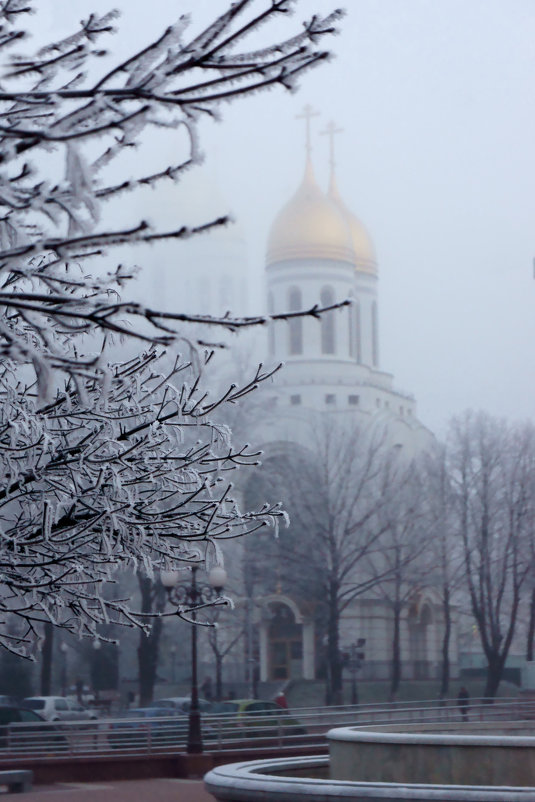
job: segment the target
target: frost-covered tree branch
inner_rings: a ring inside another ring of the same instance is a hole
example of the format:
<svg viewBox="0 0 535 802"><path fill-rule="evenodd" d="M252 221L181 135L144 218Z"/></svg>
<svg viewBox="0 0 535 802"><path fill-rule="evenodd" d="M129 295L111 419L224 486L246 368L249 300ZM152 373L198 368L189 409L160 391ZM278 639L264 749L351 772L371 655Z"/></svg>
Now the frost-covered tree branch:
<svg viewBox="0 0 535 802"><path fill-rule="evenodd" d="M46 407L39 409L33 386L21 394L7 366L0 377L0 462L3 480L0 492L0 643L7 640L13 650L24 652L30 650L44 620L80 635L95 635L98 625L112 621L134 624L148 622L130 609L127 600L101 594L102 583L111 581L118 568L132 567L151 576L160 569L174 569L205 558L220 560L220 541L253 532L264 524L275 525L282 513L278 505L264 505L257 511L241 512L233 498L229 472L241 466L256 465L259 454L248 447L233 448L229 430L211 417L220 405L232 403L273 374L259 369L246 386L233 387L211 401L203 387L202 366L194 359L177 358L170 372L158 373L159 356L152 350L110 370L106 390L95 379L86 379L76 391L73 382ZM19 620L18 637L13 637L13 615Z"/></svg>
<svg viewBox="0 0 535 802"><path fill-rule="evenodd" d="M106 202L126 192L179 178L202 159L196 130L203 116L216 117L220 103L277 85L292 90L299 75L328 57L317 44L333 30L340 11L323 18L315 16L288 40L261 44L256 35L260 26L287 15L298 0L237 0L204 30L195 31L189 17L182 16L151 43L119 64L100 47L114 30L116 11L104 16L89 14L72 35L28 55L6 56L0 87L0 468L0 644L20 654L32 654L46 622L82 636L100 637L105 623L147 626L147 617L132 610L129 601L113 593L115 571L129 567L151 578L162 569L178 569L194 562L220 560L220 542L273 525L284 515L278 505L264 504L246 513L234 502L230 472L258 461L256 450L232 444L229 430L216 421L221 408L240 399L273 374L260 367L250 379L213 397L204 372L211 354L188 343L186 353L165 370L161 348L187 342L210 326L233 331L266 323L270 317L190 316L180 309L164 313L123 297L134 270L114 262L114 248L164 240L180 241L227 222L224 216L190 229L179 221L173 230L160 230L137 218L118 230L105 219ZM184 145L183 158L124 179L106 172L115 159L144 141L148 133L161 127L176 131ZM0 0L0 49L28 41L32 0ZM109 339L127 337L148 350L120 364L109 365ZM315 306L303 313L317 318L323 310ZM183 334L188 323L196 326L190 338ZM297 313L276 315L284 321ZM96 78L96 65L106 65Z"/></svg>
<svg viewBox="0 0 535 802"><path fill-rule="evenodd" d="M110 335L127 335L166 345L184 323L199 322L178 310L165 315L140 305L121 302L118 295L133 274L123 266L94 269L95 258L111 258L115 246L168 239L181 240L227 222L223 217L193 229L180 225L172 231L153 230L147 222L134 219L129 227L115 231L103 223L103 204L122 193L167 180L179 180L184 171L201 161L197 129L202 116L217 117L219 104L277 85L293 91L299 75L328 58L328 52L320 47L323 37L334 32L340 10L325 17L314 15L290 38L265 44L256 37L260 27L290 14L298 0L238 0L203 30L192 32L194 22L184 13L155 40L117 64L103 48L114 32L118 13L89 14L72 35L28 55L13 55L4 69L0 87L0 333L0 355L33 366L43 400L53 391L53 372L79 373L81 363L84 375L99 376L99 360L73 352L72 339L88 332L106 342ZM177 129L177 137L186 136L183 160L155 171L109 183L105 169L122 153L138 144L151 128ZM22 28L33 3L11 0L0 5L0 48L27 41L28 32ZM201 318L200 323L232 329L265 323L268 318ZM59 158L65 161L64 177L50 181L48 166ZM95 64L106 67L95 79Z"/></svg>

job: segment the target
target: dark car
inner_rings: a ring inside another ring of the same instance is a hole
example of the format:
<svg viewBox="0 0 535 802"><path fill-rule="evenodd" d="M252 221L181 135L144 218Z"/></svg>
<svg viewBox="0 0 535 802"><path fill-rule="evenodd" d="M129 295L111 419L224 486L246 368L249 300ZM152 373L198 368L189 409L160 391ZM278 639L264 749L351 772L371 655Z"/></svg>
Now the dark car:
<svg viewBox="0 0 535 802"><path fill-rule="evenodd" d="M191 700L189 696L183 697L172 697L155 700L150 705L151 708L165 708L171 711L179 712L185 714L189 712L191 704ZM198 701L198 707L201 712L210 712L212 709L213 703L199 696Z"/></svg>
<svg viewBox="0 0 535 802"><path fill-rule="evenodd" d="M30 749L37 752L41 749L60 748L66 748L66 739L58 730L57 726L49 724L43 717L34 711L20 706L0 705L0 749L8 749L12 751L22 751Z"/></svg>
<svg viewBox="0 0 535 802"><path fill-rule="evenodd" d="M188 719L187 715L177 713L169 707L148 707L129 710L122 717L111 724L108 734L108 741L113 748L138 749L146 749L152 746L160 748L184 746L187 740L188 728ZM215 739L216 734L212 727L202 723L202 735L204 739Z"/></svg>

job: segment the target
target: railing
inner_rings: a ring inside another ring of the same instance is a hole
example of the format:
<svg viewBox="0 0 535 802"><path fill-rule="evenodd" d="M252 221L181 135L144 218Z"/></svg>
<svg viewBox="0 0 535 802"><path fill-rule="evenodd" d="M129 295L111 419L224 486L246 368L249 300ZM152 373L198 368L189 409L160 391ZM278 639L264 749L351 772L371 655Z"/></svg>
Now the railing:
<svg viewBox="0 0 535 802"><path fill-rule="evenodd" d="M202 714L202 726L205 751L248 752L261 754L262 750L275 748L306 753L307 749L322 747L327 751L326 732L333 727L348 726L362 727L385 724L428 723L463 723L463 712L452 699L439 701L434 700L406 703L399 703L261 711L248 714ZM82 756L162 755L185 751L187 732L187 716L170 716L154 718L104 718L91 722L76 722L17 724L0 727L0 764L55 758L67 760ZM483 700L470 700L467 716L468 720L486 722L535 720L535 702L513 699Z"/></svg>

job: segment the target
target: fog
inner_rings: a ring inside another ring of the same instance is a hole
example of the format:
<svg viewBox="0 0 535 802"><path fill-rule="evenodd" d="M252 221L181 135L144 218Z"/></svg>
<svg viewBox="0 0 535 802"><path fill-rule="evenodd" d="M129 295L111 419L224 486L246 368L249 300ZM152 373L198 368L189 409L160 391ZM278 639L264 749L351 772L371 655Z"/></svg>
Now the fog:
<svg viewBox="0 0 535 802"><path fill-rule="evenodd" d="M423 0L350 0L340 35L327 43L337 58L302 77L296 95L278 89L222 106L220 123L204 122L201 132L208 167L216 174L222 198L243 229L249 247L252 275L261 287L265 243L271 220L299 184L304 164L304 126L295 118L306 102L322 113L313 127L313 157L318 179L325 185L328 173L328 142L319 133L332 118L344 131L336 140L338 184L345 201L367 226L375 244L379 262L381 368L394 373L396 386L416 395L421 421L439 433L450 416L472 406L515 419L532 418L535 377L535 286L533 276L535 200L534 179L534 74L535 8L531 0L450 0L436 4ZM226 4L220 0L154 0L122 0L121 32L106 44L123 58L187 10L201 23ZM42 35L59 36L87 12L69 0L52 0L43 16ZM314 11L329 12L336 4L325 0L302 0L295 15L263 30L263 37L288 36ZM155 222L169 210L169 192L151 196L150 217ZM169 161L176 160L174 135L170 133L158 155ZM108 10L108 2L88 2L87 9ZM180 295L180 273L176 271L176 294Z"/></svg>

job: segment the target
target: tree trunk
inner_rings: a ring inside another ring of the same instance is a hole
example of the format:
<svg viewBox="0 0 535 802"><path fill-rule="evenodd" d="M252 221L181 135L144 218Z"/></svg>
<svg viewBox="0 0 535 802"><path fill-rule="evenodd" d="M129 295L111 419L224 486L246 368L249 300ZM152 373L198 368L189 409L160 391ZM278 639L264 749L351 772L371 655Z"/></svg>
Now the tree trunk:
<svg viewBox="0 0 535 802"><path fill-rule="evenodd" d="M252 586L247 587L247 604L245 610L246 617L245 624L245 638L244 643L245 665L246 669L245 676L248 688L248 693L251 698L257 698L255 694L255 682L254 640L253 617L253 609Z"/></svg>
<svg viewBox="0 0 535 802"><path fill-rule="evenodd" d="M153 622L149 633L140 632L140 637L138 649L139 699L140 706L148 705L153 700L155 681L156 683L160 638L162 630L162 618L156 617ZM138 574L138 580L141 593L141 611L145 613L162 612L165 604L165 592L163 587L155 585L154 581Z"/></svg>
<svg viewBox="0 0 535 802"><path fill-rule="evenodd" d="M119 681L119 653L116 645L104 643L98 650L92 649L90 660L90 675L92 688L97 698L102 691L118 690Z"/></svg>
<svg viewBox="0 0 535 802"><path fill-rule="evenodd" d="M496 653L491 654L487 654L487 666L486 683L484 691L484 695L485 699L494 699L500 684L503 675L504 659L503 655Z"/></svg>
<svg viewBox="0 0 535 802"><path fill-rule="evenodd" d="M215 701L222 701L223 691L222 673L223 663L223 658L220 652L218 650L215 654L215 672L216 676L215 689Z"/></svg>
<svg viewBox="0 0 535 802"><path fill-rule="evenodd" d="M535 588L532 588L531 595L529 613L529 618L527 638L526 659L529 661L533 661L535 633Z"/></svg>
<svg viewBox="0 0 535 802"><path fill-rule="evenodd" d="M401 604L397 603L394 606L394 627L392 649L392 664L391 687L390 691L391 699L394 700L399 689L401 677L401 657L400 634Z"/></svg>
<svg viewBox="0 0 535 802"><path fill-rule="evenodd" d="M330 706L332 703L331 678L329 657L328 642L327 643L327 651L325 663L325 697L324 702L325 706Z"/></svg>
<svg viewBox="0 0 535 802"><path fill-rule="evenodd" d="M339 639L339 621L336 588L332 582L329 589L329 611L328 634L328 655L330 690L330 704L339 705L343 703L342 694L342 668L340 656Z"/></svg>
<svg viewBox="0 0 535 802"><path fill-rule="evenodd" d="M40 692L42 696L49 696L51 692L52 656L53 652L54 628L51 622L44 623L44 641L42 651L40 678Z"/></svg>
<svg viewBox="0 0 535 802"><path fill-rule="evenodd" d="M443 595L444 631L442 642L442 656L441 675L440 696L441 700L447 698L449 693L450 667L449 650L452 624L451 619L450 593L449 588L445 585Z"/></svg>

